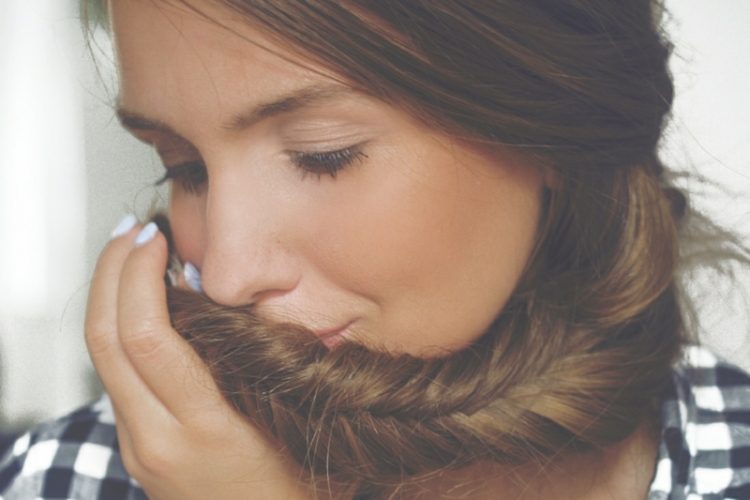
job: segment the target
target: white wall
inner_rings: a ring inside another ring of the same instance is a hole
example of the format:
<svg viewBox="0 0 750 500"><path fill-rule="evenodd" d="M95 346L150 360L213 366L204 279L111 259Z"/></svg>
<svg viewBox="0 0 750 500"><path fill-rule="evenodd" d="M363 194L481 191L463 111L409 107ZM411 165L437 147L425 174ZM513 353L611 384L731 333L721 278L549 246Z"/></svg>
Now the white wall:
<svg viewBox="0 0 750 500"><path fill-rule="evenodd" d="M693 201L723 225L742 234L745 245L750 246L750 83L750 0L666 0L673 18L667 22L667 28L676 45L671 67L675 78L677 95L674 106L674 115L663 144L662 157L668 165L703 175L720 184L721 188L704 188L693 182L688 187L703 194L693 196ZM700 278L693 291L701 295L700 308L704 340L721 353L750 370L750 272L744 271L738 275L739 287L708 273Z"/></svg>
<svg viewBox="0 0 750 500"><path fill-rule="evenodd" d="M97 391L81 334L88 282L96 259L114 224L127 212L145 213L153 199L161 197L150 185L161 169L153 153L123 132L111 113L114 100L113 71L106 39L98 39L97 62L108 89L97 75L79 30L73 0L0 0L0 259L0 355L2 371L0 390L0 424L21 425L60 414L88 401ZM673 69L677 81L678 97L662 155L667 165L693 169L722 183L737 194L733 198L716 189L697 201L724 223L750 235L750 98L747 91L750 78L750 6L749 0L667 0L674 17L668 25L677 45ZM750 291L750 276L745 275L740 286L733 290L718 286L713 278L703 289L708 298L702 312L708 340L726 355L750 368L750 306L736 290ZM42 95L43 102L30 98Z"/></svg>
<svg viewBox="0 0 750 500"><path fill-rule="evenodd" d="M157 194L150 184L161 168L151 151L127 135L113 118L114 87L105 88L103 81L115 81L106 38L99 53L98 75L85 43L78 16L77 0L0 0L0 426L17 427L67 412L90 400L100 389L90 363L81 332L90 277L97 257L116 221L127 212L145 213Z"/></svg>
<svg viewBox="0 0 750 500"><path fill-rule="evenodd" d="M81 393L76 387L81 375L85 354L67 322L66 308L85 281L85 264L80 257L85 250L86 184L83 166L84 159L82 93L76 80L79 70L69 51L81 31L63 20L71 18L71 6L59 0L5 0L0 8L0 350L2 357L2 394L3 418L14 420L46 411L59 411L78 403Z"/></svg>

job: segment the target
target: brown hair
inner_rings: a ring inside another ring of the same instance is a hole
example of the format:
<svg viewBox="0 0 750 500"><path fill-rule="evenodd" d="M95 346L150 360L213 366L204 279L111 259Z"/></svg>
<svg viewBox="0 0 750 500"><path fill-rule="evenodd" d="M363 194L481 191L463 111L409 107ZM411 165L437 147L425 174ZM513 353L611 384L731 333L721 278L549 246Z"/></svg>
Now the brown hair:
<svg viewBox="0 0 750 500"><path fill-rule="evenodd" d="M540 462L618 443L645 422L658 423L658 402L671 383L671 368L687 338L675 276L678 254L678 226L688 210L684 195L667 185L656 148L674 93L667 65L670 47L658 30L659 4L645 0L219 0L255 26L337 74L351 86L406 109L433 128L489 149L508 150L553 173L554 182L546 197L545 215L530 266L503 311L483 337L467 349L434 360L368 350L349 343L328 351L312 333L294 325L267 325L248 308L225 308L199 294L170 288L168 298L174 326L206 360L227 399L313 473L330 475L357 485L359 493L382 494L382 487L445 468L458 468L486 460L511 465Z"/></svg>

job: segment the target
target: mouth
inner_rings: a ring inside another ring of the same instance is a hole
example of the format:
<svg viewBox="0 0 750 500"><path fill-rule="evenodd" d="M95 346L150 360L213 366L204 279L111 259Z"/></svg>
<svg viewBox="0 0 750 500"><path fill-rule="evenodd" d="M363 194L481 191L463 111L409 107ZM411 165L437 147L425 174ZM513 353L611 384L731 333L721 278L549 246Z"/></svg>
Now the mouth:
<svg viewBox="0 0 750 500"><path fill-rule="evenodd" d="M331 329L314 330L313 333L321 339L325 346L329 349L331 349L340 343L344 341L346 333L354 322L354 319L345 324Z"/></svg>

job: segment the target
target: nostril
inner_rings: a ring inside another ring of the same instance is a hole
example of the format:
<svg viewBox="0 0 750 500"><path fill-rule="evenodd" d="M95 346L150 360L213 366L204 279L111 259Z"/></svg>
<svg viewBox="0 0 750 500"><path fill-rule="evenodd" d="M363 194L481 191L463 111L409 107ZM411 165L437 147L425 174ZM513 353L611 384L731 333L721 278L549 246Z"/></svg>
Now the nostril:
<svg viewBox="0 0 750 500"><path fill-rule="evenodd" d="M271 299L289 294L293 287L290 287L290 289L271 289L262 291L255 294L252 297L251 303L258 304L270 301Z"/></svg>

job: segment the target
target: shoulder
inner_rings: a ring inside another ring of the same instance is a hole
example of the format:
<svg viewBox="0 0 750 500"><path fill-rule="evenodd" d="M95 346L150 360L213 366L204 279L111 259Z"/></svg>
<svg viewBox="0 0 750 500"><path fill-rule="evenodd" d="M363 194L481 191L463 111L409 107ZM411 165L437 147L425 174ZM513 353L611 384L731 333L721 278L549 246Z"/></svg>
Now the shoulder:
<svg viewBox="0 0 750 500"><path fill-rule="evenodd" d="M722 359L703 347L688 346L684 358L675 369L673 389L665 397L662 407L662 434L656 473L649 496L650 500L670 499L705 500L750 500L750 374Z"/></svg>
<svg viewBox="0 0 750 500"><path fill-rule="evenodd" d="M146 496L134 480L126 472L120 456L113 412L108 397L104 397L97 402L59 419L42 424L19 438L0 462L0 500L32 500L55 499L90 500L146 500Z"/></svg>

